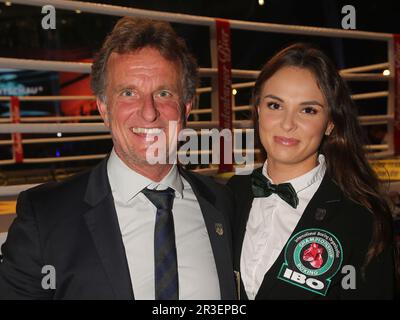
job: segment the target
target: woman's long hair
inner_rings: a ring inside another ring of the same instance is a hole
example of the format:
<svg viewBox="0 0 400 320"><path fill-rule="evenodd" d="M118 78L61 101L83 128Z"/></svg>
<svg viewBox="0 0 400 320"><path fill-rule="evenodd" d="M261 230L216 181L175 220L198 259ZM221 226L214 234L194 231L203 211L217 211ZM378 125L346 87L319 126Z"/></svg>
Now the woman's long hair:
<svg viewBox="0 0 400 320"><path fill-rule="evenodd" d="M372 239L366 257L363 270L373 258L377 256L389 245L393 244L393 229L391 211L385 196L381 190L377 176L371 168L365 156L362 139L363 135L357 117L357 110L350 96L347 85L341 77L332 62L323 52L308 44L298 43L286 48L276 54L266 63L257 79L253 93L253 104L255 108L259 105L262 88L266 81L282 68L290 66L309 70L316 78L318 85L328 104L329 116L334 125L334 129L329 136L324 136L319 150L326 158L327 171L347 197L367 208L373 216L373 226ZM254 114L255 126L258 138L258 115L255 110Z"/></svg>

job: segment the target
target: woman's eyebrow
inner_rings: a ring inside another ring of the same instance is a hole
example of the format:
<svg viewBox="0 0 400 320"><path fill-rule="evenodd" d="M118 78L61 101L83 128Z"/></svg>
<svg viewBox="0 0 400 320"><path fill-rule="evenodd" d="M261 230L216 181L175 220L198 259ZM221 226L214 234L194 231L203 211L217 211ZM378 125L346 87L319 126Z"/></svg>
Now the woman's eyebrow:
<svg viewBox="0 0 400 320"><path fill-rule="evenodd" d="M323 107L325 106L316 100L312 100L308 101L305 101L300 103L300 105L318 105L323 108L325 108Z"/></svg>
<svg viewBox="0 0 400 320"><path fill-rule="evenodd" d="M270 94L267 95L262 98L271 98L277 100L281 102L284 102L284 100L274 95Z"/></svg>
<svg viewBox="0 0 400 320"><path fill-rule="evenodd" d="M318 105L323 108L324 108L324 106L323 104L316 100L311 100L307 101L304 101L299 104L302 105ZM264 98L271 98L277 100L281 102L283 102L285 101L281 98L272 94L268 94L263 97Z"/></svg>

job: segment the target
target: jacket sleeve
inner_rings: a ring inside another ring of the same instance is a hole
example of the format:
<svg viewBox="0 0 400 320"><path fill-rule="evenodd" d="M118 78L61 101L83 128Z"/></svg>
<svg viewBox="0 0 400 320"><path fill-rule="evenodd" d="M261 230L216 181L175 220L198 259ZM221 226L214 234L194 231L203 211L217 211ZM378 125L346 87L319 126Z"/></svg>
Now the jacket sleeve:
<svg viewBox="0 0 400 320"><path fill-rule="evenodd" d="M42 287L42 278L46 275L41 273L44 265L42 261L38 227L32 204L29 198L29 192L23 192L18 196L17 207L17 216L13 222L9 230L6 242L3 244L2 249L3 258L0 262L0 299L51 299L51 290L44 290Z"/></svg>
<svg viewBox="0 0 400 320"><path fill-rule="evenodd" d="M355 290L346 290L343 298L369 300L390 300L394 299L395 286L394 267L394 262L393 247L389 246L377 256L373 258L370 263L366 266L364 275L361 271L361 267L356 269L357 273L356 277L357 281ZM360 262L363 262L360 258Z"/></svg>
<svg viewBox="0 0 400 320"><path fill-rule="evenodd" d="M348 264L355 266L355 278L356 280L354 289L351 288L346 290L342 289L341 299L374 300L389 300L394 299L395 290L394 249L393 245L387 245L379 255L373 258L365 268L363 273L363 268L367 252L371 241L372 229L372 219L367 219L367 221L359 221L358 229L365 232L360 232L355 235L352 242L352 253ZM342 274L342 279L346 277L346 274Z"/></svg>
<svg viewBox="0 0 400 320"><path fill-rule="evenodd" d="M381 254L374 258L366 268L365 277L365 281L360 280L360 284L361 296L365 295L365 299L394 299L395 286L394 265L394 251L392 246L388 246Z"/></svg>

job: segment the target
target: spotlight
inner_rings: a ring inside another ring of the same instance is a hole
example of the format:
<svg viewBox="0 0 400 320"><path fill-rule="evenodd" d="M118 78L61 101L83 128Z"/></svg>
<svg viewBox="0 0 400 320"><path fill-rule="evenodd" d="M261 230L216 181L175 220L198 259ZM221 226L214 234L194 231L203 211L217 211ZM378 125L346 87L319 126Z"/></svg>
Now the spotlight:
<svg viewBox="0 0 400 320"><path fill-rule="evenodd" d="M390 70L387 69L383 71L383 75L385 76L389 76L390 74Z"/></svg>
<svg viewBox="0 0 400 320"><path fill-rule="evenodd" d="M237 90L235 89L233 89L232 92L233 95L236 95L237 94Z"/></svg>

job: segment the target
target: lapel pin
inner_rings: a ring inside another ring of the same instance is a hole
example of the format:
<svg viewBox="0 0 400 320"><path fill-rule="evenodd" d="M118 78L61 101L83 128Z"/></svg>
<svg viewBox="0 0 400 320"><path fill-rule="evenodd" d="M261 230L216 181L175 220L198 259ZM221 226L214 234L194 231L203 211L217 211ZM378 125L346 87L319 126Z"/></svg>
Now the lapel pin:
<svg viewBox="0 0 400 320"><path fill-rule="evenodd" d="M215 223L215 229L216 233L220 236L222 236L224 232L223 229L223 225L220 223Z"/></svg>
<svg viewBox="0 0 400 320"><path fill-rule="evenodd" d="M315 219L318 221L322 221L325 218L326 214L326 209L321 208L317 208L315 215Z"/></svg>

